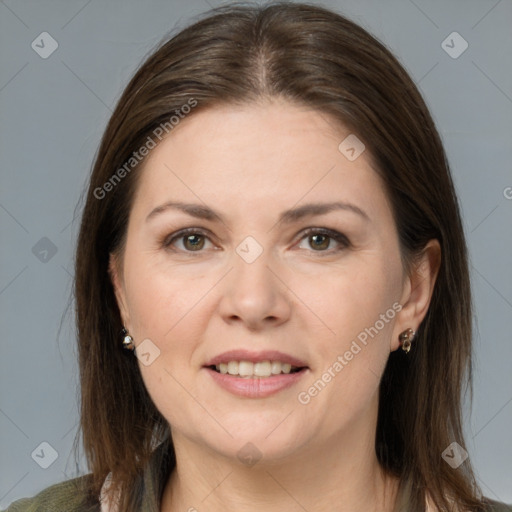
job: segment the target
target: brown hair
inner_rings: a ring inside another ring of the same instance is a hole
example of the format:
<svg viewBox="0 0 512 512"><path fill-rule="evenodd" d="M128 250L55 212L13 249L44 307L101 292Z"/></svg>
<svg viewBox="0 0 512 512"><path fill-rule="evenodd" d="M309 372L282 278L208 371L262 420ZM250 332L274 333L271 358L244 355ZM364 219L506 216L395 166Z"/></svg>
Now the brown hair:
<svg viewBox="0 0 512 512"><path fill-rule="evenodd" d="M140 498L141 472L157 442L169 440L169 469L175 466L167 421L155 407L143 384L136 358L122 351L119 334L122 324L108 270L109 253L122 256L131 206L141 167L136 165L100 199L97 193L161 125L190 100L198 102L189 116L214 105L254 102L277 97L308 106L345 125L363 141L385 183L398 230L404 263L419 255L429 240L438 239L442 250L442 262L428 313L421 325L412 351L407 356L400 350L391 353L380 386L380 401L375 446L379 462L387 471L413 483L410 510L424 511L426 491L440 510L452 510L451 499L464 510L480 511L481 496L468 458L456 471L443 461L441 454L454 440L464 447L461 405L463 391L471 387L471 301L466 248L457 200L442 143L423 99L405 70L381 42L345 17L315 5L282 2L264 6L234 5L218 8L165 42L145 61L125 89L106 128L92 171L77 245L75 287L81 387L81 427L85 452L92 474L88 484L91 497L97 497L105 476L112 471L114 486L123 487L121 510L134 511Z"/></svg>

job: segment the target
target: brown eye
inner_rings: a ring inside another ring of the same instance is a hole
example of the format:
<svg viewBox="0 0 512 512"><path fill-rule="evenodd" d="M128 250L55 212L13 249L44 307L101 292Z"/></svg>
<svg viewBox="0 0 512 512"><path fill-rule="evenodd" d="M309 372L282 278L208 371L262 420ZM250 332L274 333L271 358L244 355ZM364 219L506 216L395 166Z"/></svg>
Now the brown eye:
<svg viewBox="0 0 512 512"><path fill-rule="evenodd" d="M205 243L203 235L197 234L193 234L182 237L184 246L188 250L195 251L203 248Z"/></svg>
<svg viewBox="0 0 512 512"><path fill-rule="evenodd" d="M207 242L211 244L210 237L199 229L193 228L187 228L174 233L164 239L161 243L162 247L167 249L186 253L197 252L203 252L209 247L205 247Z"/></svg>
<svg viewBox="0 0 512 512"><path fill-rule="evenodd" d="M303 232L303 236L301 240L307 240L308 247L299 247L311 250L317 253L321 253L332 254L347 248L351 245L347 237L341 233L332 229L322 228L309 228ZM334 247L330 247L332 241Z"/></svg>
<svg viewBox="0 0 512 512"><path fill-rule="evenodd" d="M316 250L320 249L321 250L328 249L330 241L330 237L327 236L322 234L315 234L309 236L310 245Z"/></svg>

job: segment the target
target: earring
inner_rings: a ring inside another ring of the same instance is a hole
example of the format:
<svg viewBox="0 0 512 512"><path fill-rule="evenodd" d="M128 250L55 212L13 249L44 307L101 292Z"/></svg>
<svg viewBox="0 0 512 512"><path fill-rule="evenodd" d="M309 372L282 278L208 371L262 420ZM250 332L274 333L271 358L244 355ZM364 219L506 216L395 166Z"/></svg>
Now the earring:
<svg viewBox="0 0 512 512"><path fill-rule="evenodd" d="M135 346L133 342L133 338L128 334L127 330L123 327L122 331L121 329L121 334L123 337L122 345L124 349L131 351L135 351Z"/></svg>
<svg viewBox="0 0 512 512"><path fill-rule="evenodd" d="M413 341L416 334L416 333L413 329L409 328L401 333L399 336L399 341L403 351L407 353L410 351L411 345L411 341Z"/></svg>

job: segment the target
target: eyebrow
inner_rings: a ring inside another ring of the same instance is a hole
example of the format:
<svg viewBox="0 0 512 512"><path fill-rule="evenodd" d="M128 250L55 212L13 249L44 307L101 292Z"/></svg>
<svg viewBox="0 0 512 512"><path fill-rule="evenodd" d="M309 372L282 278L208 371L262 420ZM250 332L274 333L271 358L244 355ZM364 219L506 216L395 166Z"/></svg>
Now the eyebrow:
<svg viewBox="0 0 512 512"><path fill-rule="evenodd" d="M295 222L305 217L325 214L337 210L349 211L358 215L367 221L371 220L367 213L357 206L350 203L342 202L332 202L330 203L309 203L302 206L287 210L281 213L278 222L287 224ZM153 209L146 218L146 222L160 214L171 209L176 209L196 218L201 219L224 222L222 215L208 207L203 205L176 201L170 201Z"/></svg>

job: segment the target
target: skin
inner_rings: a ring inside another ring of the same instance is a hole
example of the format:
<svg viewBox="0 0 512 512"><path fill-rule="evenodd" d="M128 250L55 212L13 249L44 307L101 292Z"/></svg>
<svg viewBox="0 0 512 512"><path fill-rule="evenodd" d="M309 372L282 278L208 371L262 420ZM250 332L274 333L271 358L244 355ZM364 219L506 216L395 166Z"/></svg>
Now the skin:
<svg viewBox="0 0 512 512"><path fill-rule="evenodd" d="M368 150L351 162L337 148L349 132L317 111L278 100L241 106L221 106L195 113L182 121L146 160L130 215L126 248L120 257L111 256L111 274L122 319L137 345L148 337L161 353L148 367L138 362L148 393L171 427L178 467L171 475L164 492L161 510L258 511L332 511L393 511L399 481L384 473L377 460L374 448L378 402L378 386L390 352L399 348L398 335L407 328L417 329L427 311L440 261L439 243L431 240L418 264L406 272L402 264L396 228L382 182L373 168ZM215 355L236 348L282 351L304 360L309 368L297 384L266 398L254 399L236 396L217 386L203 365ZM307 405L298 402L298 393L307 390L350 347L353 340L397 303L402 308ZM280 212L306 203L347 202L363 210L369 219L348 210L337 210L286 224L277 222ZM145 220L151 210L171 200L209 206L223 216L223 221L198 219L172 208ZM241 258L235 248L248 236L252 236L264 250L252 264ZM208 231L194 240L200 249L180 237L166 248L162 241L187 226ZM308 227L333 229L348 237L348 245L327 237L314 239L302 232ZM247 442L254 444L262 458L252 467L243 464L236 455Z"/></svg>

